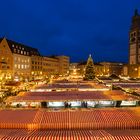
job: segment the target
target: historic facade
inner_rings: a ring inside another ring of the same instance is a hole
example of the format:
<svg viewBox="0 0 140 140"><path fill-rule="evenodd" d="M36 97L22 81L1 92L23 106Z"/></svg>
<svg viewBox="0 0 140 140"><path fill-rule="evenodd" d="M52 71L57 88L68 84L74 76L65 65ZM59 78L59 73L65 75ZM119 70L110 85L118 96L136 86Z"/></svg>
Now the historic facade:
<svg viewBox="0 0 140 140"><path fill-rule="evenodd" d="M140 64L140 15L139 15L137 10L135 10L135 13L133 17L132 18L132 22L129 35L129 64Z"/></svg>
<svg viewBox="0 0 140 140"><path fill-rule="evenodd" d="M139 15L138 10L135 10L134 16L132 17L132 21L129 34L129 64L125 65L123 69L123 74L124 76L128 76L134 78L140 78L140 13Z"/></svg>
<svg viewBox="0 0 140 140"><path fill-rule="evenodd" d="M5 38L1 38L0 41L0 79L1 81L12 80L22 81L26 80L30 80L41 79L41 78L53 75L66 75L69 69L69 57L65 56L61 56L49 57L41 56L38 50L38 49L30 47L20 43L14 42L16 41L9 40Z"/></svg>
<svg viewBox="0 0 140 140"><path fill-rule="evenodd" d="M124 64L122 63L105 62L102 62L98 63L94 63L95 75L100 77L101 76L109 76L113 74L118 75L122 75L123 71L123 68ZM82 77L84 75L85 71L86 62L81 62L83 63L71 63L70 66L70 75L72 78L77 77Z"/></svg>

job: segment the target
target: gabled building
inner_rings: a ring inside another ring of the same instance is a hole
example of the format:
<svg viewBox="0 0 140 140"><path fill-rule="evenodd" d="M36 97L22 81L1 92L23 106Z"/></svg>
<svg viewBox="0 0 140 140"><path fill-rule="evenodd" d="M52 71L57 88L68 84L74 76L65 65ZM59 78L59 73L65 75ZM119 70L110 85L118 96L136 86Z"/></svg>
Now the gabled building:
<svg viewBox="0 0 140 140"><path fill-rule="evenodd" d="M1 68L0 66L1 72L1 77L6 80L5 77L12 79L19 80L29 80L30 78L32 68L31 64L32 66L31 60L32 56L40 56L40 54L38 50L36 49L11 40L5 39L7 38L2 38L0 43L0 47L1 59L0 57L1 63Z"/></svg>
<svg viewBox="0 0 140 140"><path fill-rule="evenodd" d="M13 74L13 64L14 66L13 62L14 64L13 59L14 61L13 56L13 54L10 48L6 39L4 38L0 38L0 80L2 83L3 79L6 79L7 80L12 78Z"/></svg>
<svg viewBox="0 0 140 140"><path fill-rule="evenodd" d="M46 77L50 77L52 75L64 75L68 74L69 68L69 57L67 56L59 56L49 57L41 56L38 50L38 49L30 47L20 43L4 38L0 38L0 81L13 80L17 80L21 81L28 80L32 80L41 79Z"/></svg>

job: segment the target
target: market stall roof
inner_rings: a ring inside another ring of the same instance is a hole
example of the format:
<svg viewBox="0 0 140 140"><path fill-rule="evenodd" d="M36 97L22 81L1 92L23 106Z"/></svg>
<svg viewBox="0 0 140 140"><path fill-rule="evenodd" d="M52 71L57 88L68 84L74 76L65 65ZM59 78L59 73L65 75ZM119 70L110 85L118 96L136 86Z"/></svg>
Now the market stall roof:
<svg viewBox="0 0 140 140"><path fill-rule="evenodd" d="M46 85L44 84L45 85L40 85L35 88L38 89L87 89L85 88L89 89L87 88L96 89L94 88L98 89L107 88L105 85L96 83L55 83Z"/></svg>
<svg viewBox="0 0 140 140"><path fill-rule="evenodd" d="M7 102L20 101L34 101L38 102L43 101L61 101L74 100L72 101L81 100L95 100L93 101L102 100L138 100L138 98L134 96L130 95L118 90L113 90L111 91L71 91L55 92L27 92L23 94L21 95L23 96L17 96L11 97L7 99Z"/></svg>
<svg viewBox="0 0 140 140"><path fill-rule="evenodd" d="M140 115L138 111L140 108L126 109L127 108L119 109L116 108L104 109L78 110L69 110L51 111L45 110L43 109L33 110L28 109L28 110L23 109L17 110L0 110L0 128L13 128L18 129L16 128L23 129L21 128L33 130L36 129L43 129L41 128L48 130L53 129L57 130L68 129L87 129L85 130L92 129L111 129L116 130L121 129L140 128Z"/></svg>
<svg viewBox="0 0 140 140"><path fill-rule="evenodd" d="M69 140L70 137L72 140L76 139L77 140L97 140L105 138L107 140L112 140L110 139L119 140L129 140L131 139L136 140L140 139L140 130L104 130L37 130L19 129L0 129L0 139L5 140L10 139L14 139L19 140L23 139L28 140L26 139L37 140L53 140L55 139L60 140L65 139Z"/></svg>

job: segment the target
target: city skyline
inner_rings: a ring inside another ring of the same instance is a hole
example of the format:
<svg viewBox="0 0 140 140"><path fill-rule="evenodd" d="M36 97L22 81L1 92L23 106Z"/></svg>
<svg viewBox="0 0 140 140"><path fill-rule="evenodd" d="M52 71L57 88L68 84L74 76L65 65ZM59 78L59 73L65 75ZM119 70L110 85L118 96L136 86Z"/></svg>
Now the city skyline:
<svg viewBox="0 0 140 140"><path fill-rule="evenodd" d="M92 54L93 60L97 62L102 61L113 61L128 62L128 45L129 31L131 23L131 19L134 14L134 10L137 9L140 11L140 6L138 6L138 1L136 0L132 2L123 2L121 1L113 2L109 0L105 2L97 1L67 1L59 1L59 2L55 0L51 1L42 1L42 3L37 2L32 0L29 2L22 2L16 1L7 3L5 1L1 3L3 5L0 10L2 14L1 31L1 37L5 36L7 38L39 49L40 53L43 55L66 55L70 56L72 62L77 62L87 60L89 54ZM8 7L8 9L5 13L5 7Z"/></svg>

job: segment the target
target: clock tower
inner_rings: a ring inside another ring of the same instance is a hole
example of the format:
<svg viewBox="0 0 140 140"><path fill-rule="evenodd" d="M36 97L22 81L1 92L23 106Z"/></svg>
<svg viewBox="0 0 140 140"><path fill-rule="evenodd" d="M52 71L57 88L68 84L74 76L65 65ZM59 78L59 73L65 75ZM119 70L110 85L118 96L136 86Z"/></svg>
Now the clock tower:
<svg viewBox="0 0 140 140"><path fill-rule="evenodd" d="M140 64L140 13L139 15L138 10L135 10L134 16L132 17L132 21L130 30L129 35L129 64Z"/></svg>

